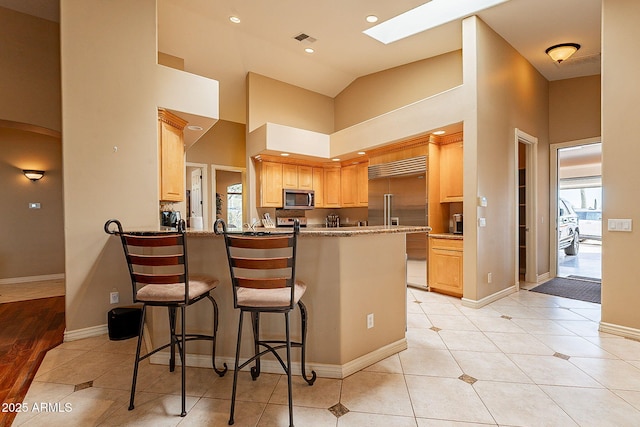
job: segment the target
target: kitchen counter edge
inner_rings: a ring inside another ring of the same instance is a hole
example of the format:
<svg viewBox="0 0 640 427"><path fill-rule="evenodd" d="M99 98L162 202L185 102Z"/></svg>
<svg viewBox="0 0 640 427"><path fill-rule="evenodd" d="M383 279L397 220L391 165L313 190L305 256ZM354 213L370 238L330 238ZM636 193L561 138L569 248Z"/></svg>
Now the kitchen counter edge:
<svg viewBox="0 0 640 427"><path fill-rule="evenodd" d="M427 226L363 226L361 227L347 227L333 228L317 227L301 228L300 233L300 237L346 237L379 234L408 233L427 233L432 229ZM254 231L262 233L271 233L275 234L292 232L290 228L270 228L256 227ZM187 230L187 235L193 237L204 237L217 235L211 230ZM245 229L244 232L252 230Z"/></svg>
<svg viewBox="0 0 640 427"><path fill-rule="evenodd" d="M430 239L431 238L437 239L458 240L463 240L463 235L461 234L445 233L435 233L433 234L429 234Z"/></svg>

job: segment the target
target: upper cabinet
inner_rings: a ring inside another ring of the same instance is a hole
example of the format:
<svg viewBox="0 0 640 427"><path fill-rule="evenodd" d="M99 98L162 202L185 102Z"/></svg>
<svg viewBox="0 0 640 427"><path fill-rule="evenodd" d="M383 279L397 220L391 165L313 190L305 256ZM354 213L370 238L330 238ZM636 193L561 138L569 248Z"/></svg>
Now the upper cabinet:
<svg viewBox="0 0 640 427"><path fill-rule="evenodd" d="M341 167L328 167L324 169L324 208L337 208L341 207Z"/></svg>
<svg viewBox="0 0 640 427"><path fill-rule="evenodd" d="M264 162L259 162L258 171L258 178L260 182L258 188L260 188L259 202L259 206L264 207L282 207L283 205L282 193L283 185L283 164L279 163L263 161Z"/></svg>
<svg viewBox="0 0 640 427"><path fill-rule="evenodd" d="M180 202L184 200L185 188L185 155L183 131L187 122L179 117L161 108L158 112L159 159L160 183L160 201Z"/></svg>
<svg viewBox="0 0 640 427"><path fill-rule="evenodd" d="M463 141L458 141L447 144L441 146L440 151L440 202L463 202Z"/></svg>
<svg viewBox="0 0 640 427"><path fill-rule="evenodd" d="M346 207L364 207L368 206L368 162L352 165L341 167L341 206Z"/></svg>

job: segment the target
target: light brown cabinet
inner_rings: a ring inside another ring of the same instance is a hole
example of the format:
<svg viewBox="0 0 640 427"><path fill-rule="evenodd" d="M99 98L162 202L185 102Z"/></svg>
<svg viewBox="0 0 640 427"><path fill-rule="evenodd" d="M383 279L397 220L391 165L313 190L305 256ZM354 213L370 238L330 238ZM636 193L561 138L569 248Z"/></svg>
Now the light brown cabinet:
<svg viewBox="0 0 640 427"><path fill-rule="evenodd" d="M440 202L463 202L463 142L455 142L446 145L442 145L440 151Z"/></svg>
<svg viewBox="0 0 640 427"><path fill-rule="evenodd" d="M324 208L324 168L318 167L312 167L312 189L314 190L315 202L315 208Z"/></svg>
<svg viewBox="0 0 640 427"><path fill-rule="evenodd" d="M341 168L341 207L364 207L368 206L368 163L358 163L360 164L345 166Z"/></svg>
<svg viewBox="0 0 640 427"><path fill-rule="evenodd" d="M313 190L313 168L310 166L297 166L298 182L298 189L307 190Z"/></svg>
<svg viewBox="0 0 640 427"><path fill-rule="evenodd" d="M260 201L259 205L262 207L282 207L283 203L282 197L283 181L283 163L265 162L259 162L259 170L258 174L260 182Z"/></svg>
<svg viewBox="0 0 640 427"><path fill-rule="evenodd" d="M463 240L459 239L445 239L429 236L429 255L428 282L430 290L458 297L462 297L463 293Z"/></svg>
<svg viewBox="0 0 640 427"><path fill-rule="evenodd" d="M185 190L185 152L184 145L183 130L187 122L179 117L165 110L158 110L159 167L160 193L159 197L160 201L179 202L184 200Z"/></svg>
<svg viewBox="0 0 640 427"><path fill-rule="evenodd" d="M336 167L334 168L324 168L324 208L337 208L341 207L341 167Z"/></svg>
<svg viewBox="0 0 640 427"><path fill-rule="evenodd" d="M296 165L286 164L282 164L282 188L291 189L298 189L298 168Z"/></svg>

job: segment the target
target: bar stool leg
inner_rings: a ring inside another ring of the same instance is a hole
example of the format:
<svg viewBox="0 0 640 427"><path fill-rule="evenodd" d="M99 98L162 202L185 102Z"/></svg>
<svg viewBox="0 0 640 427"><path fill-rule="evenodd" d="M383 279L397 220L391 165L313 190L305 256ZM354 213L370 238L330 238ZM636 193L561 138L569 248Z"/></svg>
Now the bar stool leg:
<svg viewBox="0 0 640 427"><path fill-rule="evenodd" d="M182 392L181 399L182 406L181 417L185 417L187 413L186 412L186 338L186 319L185 306L181 306L181 341L182 345L179 348L182 365L181 390Z"/></svg>
<svg viewBox="0 0 640 427"><path fill-rule="evenodd" d="M168 309L169 318L170 336L170 359L169 364L170 372L174 372L175 368L175 348L177 339L176 334L176 308L169 306Z"/></svg>
<svg viewBox="0 0 640 427"><path fill-rule="evenodd" d="M221 377L225 375L228 369L226 363L223 363L223 369L218 369L215 364L216 344L217 335L219 318L218 308L217 304L215 300L211 295L207 295L207 297L213 305L213 325L212 348L212 365L215 372Z"/></svg>
<svg viewBox="0 0 640 427"><path fill-rule="evenodd" d="M289 417L289 423L290 427L294 427L293 418L293 409L292 386L291 356L290 322L289 312L285 312L286 334L286 341L287 363L287 369L288 393Z"/></svg>
<svg viewBox="0 0 640 427"><path fill-rule="evenodd" d="M240 309L240 312L237 341L235 360L234 377L232 391L232 395L230 413L230 418L228 422L229 426L234 424L234 418L235 402L237 386L239 358L241 343L243 320L244 311Z"/></svg>
<svg viewBox="0 0 640 427"><path fill-rule="evenodd" d="M128 410L134 410L134 401L136 385L137 381L137 377L139 362L140 358L141 346L143 338L144 322L146 309L146 304L144 304L142 308L139 330L137 346L136 355L134 366L130 399Z"/></svg>
<svg viewBox="0 0 640 427"><path fill-rule="evenodd" d="M307 377L305 364L306 346L307 324L307 313L306 306L299 299L298 304L301 315L301 365L302 377L310 386L313 385L316 379L316 373L312 369L310 378Z"/></svg>
<svg viewBox="0 0 640 427"><path fill-rule="evenodd" d="M259 334L260 312L251 312L252 321L252 325L254 341L254 355L260 354L259 340L260 342ZM250 369L251 375L254 381L259 377L261 369L260 364L260 357L257 357L255 361L255 366Z"/></svg>

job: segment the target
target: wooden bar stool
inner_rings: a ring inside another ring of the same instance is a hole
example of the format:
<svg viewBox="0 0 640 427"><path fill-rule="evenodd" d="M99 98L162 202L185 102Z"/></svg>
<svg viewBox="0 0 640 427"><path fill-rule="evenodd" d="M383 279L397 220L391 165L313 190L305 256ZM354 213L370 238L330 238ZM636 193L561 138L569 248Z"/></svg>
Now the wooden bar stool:
<svg viewBox="0 0 640 427"><path fill-rule="evenodd" d="M234 308L240 309L230 416L229 425L234 424L234 414L238 372L250 363L255 362L250 371L254 381L260 374L260 358L267 353L273 353L287 375L288 387L289 423L293 427L292 375L291 370L291 347L301 347L301 374L309 385L313 385L317 374L312 370L310 379L306 374L305 365L305 352L307 311L301 299L306 289L305 284L295 279L296 252L299 224L296 220L293 233L227 233L225 222L219 218L214 225L215 232L224 234L233 290ZM260 340L260 313L284 313L286 335L284 340ZM246 311L251 314L254 343L254 355L240 365L239 361L242 335L243 318ZM290 313L296 305L300 308L302 329L300 342L292 342L290 336ZM286 348L286 363L277 350Z"/></svg>
<svg viewBox="0 0 640 427"><path fill-rule="evenodd" d="M219 376L224 376L228 367L223 363L223 369L218 369L215 364L215 352L218 323L218 308L216 302L210 293L219 284L217 279L205 276L189 277L184 219L179 222L177 232L124 232L120 222L114 219L105 222L104 229L106 233L120 236L131 277L134 303L143 303L132 382L129 410L133 410L136 384L139 362L168 347L170 351L169 367L172 373L175 369L175 350L177 345L182 366L181 388L182 406L181 417L186 416L186 351L185 346L186 342L196 340L212 340L212 367ZM159 306L168 307L170 336L170 342L160 346L140 356L144 325L144 318L147 306ZM203 299L208 299L213 307L213 334L186 334L186 317L185 308ZM176 315L179 307L181 319L180 333L176 332ZM116 226L116 230L111 229L112 224Z"/></svg>

